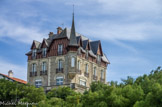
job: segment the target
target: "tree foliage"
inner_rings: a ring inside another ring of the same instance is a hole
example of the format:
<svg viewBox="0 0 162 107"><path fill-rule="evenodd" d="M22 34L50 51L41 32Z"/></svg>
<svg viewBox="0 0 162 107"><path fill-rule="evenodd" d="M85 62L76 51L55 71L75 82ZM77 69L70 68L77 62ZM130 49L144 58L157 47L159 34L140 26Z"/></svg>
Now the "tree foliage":
<svg viewBox="0 0 162 107"><path fill-rule="evenodd" d="M16 101L16 98L18 101L29 102L34 102L38 103L37 107L162 107L162 71L160 67L156 68L158 69L151 71L150 75L146 75L140 76L135 79L129 76L128 77L127 79L122 79L122 83L118 84L117 82L111 81L109 85L108 84L104 84L100 82L93 82L91 85L89 90L84 92L83 94L77 93L73 90L72 90L68 87L64 87L54 88L46 94L44 92L43 88L36 88L33 86L20 84L2 79L0 81L0 97L1 101Z"/></svg>

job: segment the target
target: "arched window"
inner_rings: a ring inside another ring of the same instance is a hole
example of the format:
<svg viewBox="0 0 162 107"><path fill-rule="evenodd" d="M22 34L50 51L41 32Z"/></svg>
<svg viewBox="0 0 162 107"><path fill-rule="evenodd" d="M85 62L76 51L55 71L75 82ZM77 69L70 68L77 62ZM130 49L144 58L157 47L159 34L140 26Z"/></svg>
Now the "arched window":
<svg viewBox="0 0 162 107"><path fill-rule="evenodd" d="M71 59L71 67L75 67L75 58L73 56Z"/></svg>

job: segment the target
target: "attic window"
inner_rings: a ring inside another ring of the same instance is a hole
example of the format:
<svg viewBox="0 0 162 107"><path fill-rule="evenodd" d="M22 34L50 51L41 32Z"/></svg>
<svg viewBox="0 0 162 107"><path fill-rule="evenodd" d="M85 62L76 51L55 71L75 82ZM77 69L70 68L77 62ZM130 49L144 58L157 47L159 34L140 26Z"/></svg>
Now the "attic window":
<svg viewBox="0 0 162 107"><path fill-rule="evenodd" d="M62 55L63 46L64 45L60 44L58 46L58 55Z"/></svg>
<svg viewBox="0 0 162 107"><path fill-rule="evenodd" d="M36 58L36 54L37 50L35 49L33 49L32 52L32 58Z"/></svg>
<svg viewBox="0 0 162 107"><path fill-rule="evenodd" d="M42 53L43 57L46 57L47 52L47 48L42 48Z"/></svg>

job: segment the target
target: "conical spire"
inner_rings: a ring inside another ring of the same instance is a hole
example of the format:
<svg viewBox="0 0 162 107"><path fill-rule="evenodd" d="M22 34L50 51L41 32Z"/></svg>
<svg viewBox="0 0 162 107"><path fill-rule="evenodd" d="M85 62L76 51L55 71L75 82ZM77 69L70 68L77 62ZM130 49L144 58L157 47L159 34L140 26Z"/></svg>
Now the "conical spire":
<svg viewBox="0 0 162 107"><path fill-rule="evenodd" d="M75 30L74 17L74 11L73 13L72 26L71 28L70 41L69 45L72 46L78 46L76 36Z"/></svg>

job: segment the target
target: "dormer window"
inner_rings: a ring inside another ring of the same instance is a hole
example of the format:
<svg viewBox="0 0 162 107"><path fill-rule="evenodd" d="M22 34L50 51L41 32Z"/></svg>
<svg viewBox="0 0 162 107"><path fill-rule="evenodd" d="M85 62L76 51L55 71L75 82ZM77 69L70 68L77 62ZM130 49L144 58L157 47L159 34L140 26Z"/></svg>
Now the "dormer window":
<svg viewBox="0 0 162 107"><path fill-rule="evenodd" d="M43 57L46 57L47 52L47 48L42 48L42 53Z"/></svg>
<svg viewBox="0 0 162 107"><path fill-rule="evenodd" d="M58 55L62 55L63 46L64 45L60 44L58 46Z"/></svg>
<svg viewBox="0 0 162 107"><path fill-rule="evenodd" d="M36 55L37 51L38 50L34 49L32 51L32 58L36 58L36 57L37 53Z"/></svg>
<svg viewBox="0 0 162 107"><path fill-rule="evenodd" d="M101 56L99 55L97 55L97 59L100 63L101 61Z"/></svg>

